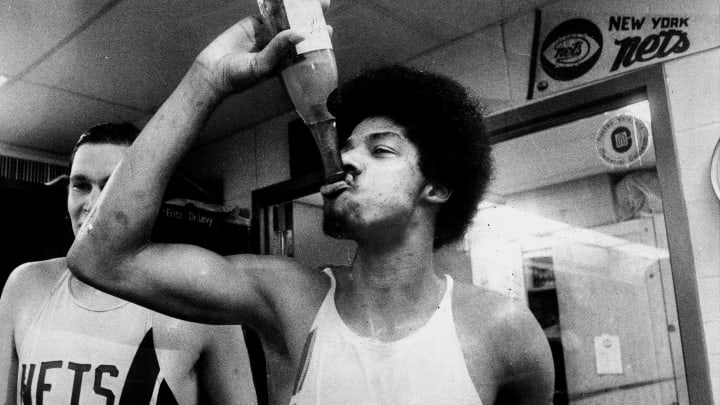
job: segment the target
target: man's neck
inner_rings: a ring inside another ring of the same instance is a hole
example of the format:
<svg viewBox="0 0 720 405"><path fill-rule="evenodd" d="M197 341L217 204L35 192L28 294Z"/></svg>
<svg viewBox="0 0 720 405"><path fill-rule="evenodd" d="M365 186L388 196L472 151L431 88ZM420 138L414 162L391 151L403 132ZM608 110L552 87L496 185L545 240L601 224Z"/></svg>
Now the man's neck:
<svg viewBox="0 0 720 405"><path fill-rule="evenodd" d="M336 304L343 320L358 334L386 341L397 340L410 334L426 323L435 311L444 291L444 280L440 279L434 272L432 244L425 243L419 244L406 243L397 246L371 247L360 245L351 270L340 280L336 297Z"/></svg>

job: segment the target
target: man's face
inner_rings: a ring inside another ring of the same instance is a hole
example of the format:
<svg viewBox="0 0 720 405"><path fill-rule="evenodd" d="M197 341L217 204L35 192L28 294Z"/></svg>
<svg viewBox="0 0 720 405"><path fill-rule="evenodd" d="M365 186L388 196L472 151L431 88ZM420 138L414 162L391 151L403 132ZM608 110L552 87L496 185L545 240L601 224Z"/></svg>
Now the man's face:
<svg viewBox="0 0 720 405"><path fill-rule="evenodd" d="M375 117L366 119L356 126L351 135L341 148L342 160L348 174L346 182L322 187L322 191L325 203L323 229L330 236L358 240L401 233L405 230L412 228L413 212L417 208L423 188L426 183L418 165L419 154L415 145L408 140L405 129L387 118Z"/></svg>
<svg viewBox="0 0 720 405"><path fill-rule="evenodd" d="M67 204L74 234L78 232L88 214L93 207L116 165L121 161L128 146L111 144L82 144L76 152L71 169Z"/></svg>

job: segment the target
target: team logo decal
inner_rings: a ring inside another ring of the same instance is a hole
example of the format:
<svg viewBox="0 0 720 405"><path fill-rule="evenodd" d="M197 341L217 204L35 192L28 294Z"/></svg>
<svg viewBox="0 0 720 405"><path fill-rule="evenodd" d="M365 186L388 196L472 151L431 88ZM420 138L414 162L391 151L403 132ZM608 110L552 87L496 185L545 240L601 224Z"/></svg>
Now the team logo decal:
<svg viewBox="0 0 720 405"><path fill-rule="evenodd" d="M622 167L630 165L639 160L648 149L651 141L650 134L647 124L642 120L635 116L630 114L620 114L606 120L598 132L596 138L596 147L599 155L604 162L614 167Z"/></svg>
<svg viewBox="0 0 720 405"><path fill-rule="evenodd" d="M120 370L116 365L108 364L95 365L62 360L44 361L39 364L22 364L20 387L20 398L23 405L41 405L48 401L46 396L56 383L50 384L45 380L49 370L55 369L52 373L58 373L65 369L73 373L74 377L71 392L61 389L56 396L61 396L68 394L67 402L60 401L72 405L78 405L82 403L81 398L89 394L83 394L83 388L92 390L91 396L97 396L99 401L109 404L130 405L177 405L178 403L171 389L162 375L154 344L153 332L151 328L146 334L139 346L129 367L121 393L115 392L103 385L103 380L110 378L117 378L120 374ZM92 387L82 383L84 378L93 380ZM152 400L156 390L158 385L154 403ZM85 375L91 373L95 376ZM119 401L116 400L119 393ZM54 403L59 402L55 398Z"/></svg>
<svg viewBox="0 0 720 405"><path fill-rule="evenodd" d="M593 67L600 57L603 45L603 38L600 29L592 22L586 19L575 18L565 21L553 29L543 41L540 58L541 65L546 74L557 81L567 81L575 79L583 75Z"/></svg>
<svg viewBox="0 0 720 405"><path fill-rule="evenodd" d="M120 399L119 405L150 404L150 402L156 382L160 377L160 368L159 363L155 349L152 328L146 334L139 347L131 364ZM163 378L160 384L157 397L156 405L177 405L178 403L164 378Z"/></svg>

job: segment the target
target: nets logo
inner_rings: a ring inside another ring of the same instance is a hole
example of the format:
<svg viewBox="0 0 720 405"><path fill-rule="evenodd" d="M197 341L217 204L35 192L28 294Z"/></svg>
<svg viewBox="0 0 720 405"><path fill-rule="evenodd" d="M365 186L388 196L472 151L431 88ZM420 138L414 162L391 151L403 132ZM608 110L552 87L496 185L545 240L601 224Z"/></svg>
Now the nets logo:
<svg viewBox="0 0 720 405"><path fill-rule="evenodd" d="M540 58L541 65L546 74L557 81L567 81L575 79L583 75L593 67L600 57L603 45L603 40L601 31L594 23L588 20L578 18L565 21L554 28L543 41Z"/></svg>

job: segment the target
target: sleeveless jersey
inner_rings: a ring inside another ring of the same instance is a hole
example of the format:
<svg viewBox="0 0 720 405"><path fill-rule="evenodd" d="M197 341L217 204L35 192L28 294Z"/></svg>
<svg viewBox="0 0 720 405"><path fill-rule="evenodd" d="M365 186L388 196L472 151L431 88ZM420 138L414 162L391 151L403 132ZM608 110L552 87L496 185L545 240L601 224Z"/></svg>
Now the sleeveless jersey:
<svg viewBox="0 0 720 405"><path fill-rule="evenodd" d="M18 342L18 402L26 405L57 404L118 404L122 405L178 404L167 380L173 380L172 367L163 367L160 361L174 355L155 349L152 330L153 312L123 300L113 307L99 310L85 307L73 297L69 287L70 273L67 269L38 311L22 341ZM197 403L197 398L192 398L191 404Z"/></svg>
<svg viewBox="0 0 720 405"><path fill-rule="evenodd" d="M446 275L446 288L438 309L424 325L412 334L397 341L381 342L358 335L349 329L339 315L335 305L336 282L329 268L323 271L331 278L331 286L317 314L304 348L302 367L296 380L291 405L332 404L443 405L481 405L481 401L469 374L457 335L452 312L452 295L453 279Z"/></svg>

